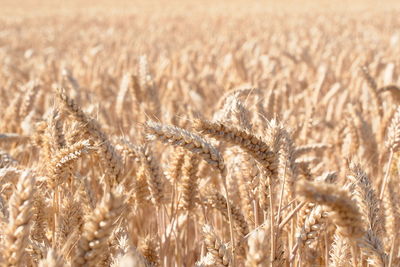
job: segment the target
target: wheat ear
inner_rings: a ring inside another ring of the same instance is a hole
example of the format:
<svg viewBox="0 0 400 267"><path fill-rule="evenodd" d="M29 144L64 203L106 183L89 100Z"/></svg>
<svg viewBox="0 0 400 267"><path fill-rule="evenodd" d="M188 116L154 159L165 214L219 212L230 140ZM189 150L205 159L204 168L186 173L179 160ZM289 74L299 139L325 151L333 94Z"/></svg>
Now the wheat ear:
<svg viewBox="0 0 400 267"><path fill-rule="evenodd" d="M3 242L4 247L3 254L3 258L5 261L5 266L17 266L22 265L26 246L27 248L32 212L33 199L35 179L28 172L24 172L20 177L15 191L11 197L9 204L9 221L5 231Z"/></svg>
<svg viewBox="0 0 400 267"><path fill-rule="evenodd" d="M230 266L231 260L231 256L228 251L227 247L225 245L219 238L215 233L213 229L210 225L204 225L202 230L203 230L204 239L208 252L212 255L216 266Z"/></svg>
<svg viewBox="0 0 400 267"><path fill-rule="evenodd" d="M247 130L235 127L236 126L229 126L223 123L219 122L213 122L199 119L195 121L194 126L196 130L202 133L213 137L239 146L249 153L262 164L264 168L272 174L276 172L277 168L276 164L274 164L276 155L271 150L269 145L259 137L255 136Z"/></svg>
<svg viewBox="0 0 400 267"><path fill-rule="evenodd" d="M76 104L74 100L67 96L64 89L60 88L57 90L58 96L62 103L64 108L79 122L84 126L84 131L92 138L98 142L98 151L101 156L102 161L106 168L107 181L112 185L116 183L120 183L122 178L122 161L120 155L116 151L114 147L111 143L107 135L101 128L100 124L95 120L86 115L80 107Z"/></svg>
<svg viewBox="0 0 400 267"><path fill-rule="evenodd" d="M124 201L120 193L111 193L106 194L103 198L102 201L88 218L83 227L83 231L76 248L76 254L73 262L74 266L96 266L101 258L102 255L108 247L108 240L114 228L116 221L120 216L124 205Z"/></svg>
<svg viewBox="0 0 400 267"><path fill-rule="evenodd" d="M362 237L365 232L363 228L362 216L355 202L351 199L351 195L347 190L338 188L337 186L323 183L318 183L303 181L298 181L297 193L306 200L327 206L333 213L330 217L334 224L336 224L340 233L341 234L353 242Z"/></svg>

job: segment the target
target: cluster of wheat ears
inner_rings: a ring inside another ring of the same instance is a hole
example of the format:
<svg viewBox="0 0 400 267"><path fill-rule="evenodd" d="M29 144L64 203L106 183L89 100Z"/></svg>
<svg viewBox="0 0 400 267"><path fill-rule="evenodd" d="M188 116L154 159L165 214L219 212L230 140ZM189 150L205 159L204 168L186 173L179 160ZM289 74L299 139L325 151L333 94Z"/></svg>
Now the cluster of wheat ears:
<svg viewBox="0 0 400 267"><path fill-rule="evenodd" d="M234 14L200 12L167 15L147 13L95 16L56 15L45 17L7 18L0 19L0 266L208 266L361 266L400 266L400 190L399 186L400 142L400 25L397 13L330 14L263 14L258 10Z"/></svg>

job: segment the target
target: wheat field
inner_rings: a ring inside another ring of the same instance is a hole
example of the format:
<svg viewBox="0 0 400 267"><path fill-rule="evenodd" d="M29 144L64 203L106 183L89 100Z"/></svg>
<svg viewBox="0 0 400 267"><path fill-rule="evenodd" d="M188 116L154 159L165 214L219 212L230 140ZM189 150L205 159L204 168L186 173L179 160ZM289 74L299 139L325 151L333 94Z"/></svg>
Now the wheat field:
<svg viewBox="0 0 400 267"><path fill-rule="evenodd" d="M210 1L159 0L139 1L100 1L0 0L0 266L101 266L124 267L143 266L358 267L378 266L393 267L400 266L400 9L398 1L344 1L309 0L259 1L254 0Z"/></svg>

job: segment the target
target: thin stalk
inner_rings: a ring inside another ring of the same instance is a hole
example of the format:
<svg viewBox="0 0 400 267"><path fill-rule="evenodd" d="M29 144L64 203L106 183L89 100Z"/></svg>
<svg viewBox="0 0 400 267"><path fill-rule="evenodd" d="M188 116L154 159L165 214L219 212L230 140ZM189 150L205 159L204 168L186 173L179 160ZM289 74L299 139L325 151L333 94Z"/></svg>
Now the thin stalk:
<svg viewBox="0 0 400 267"><path fill-rule="evenodd" d="M328 242L327 233L325 230L324 235L325 251L325 263L326 267L329 267L329 251L328 247L329 249Z"/></svg>
<svg viewBox="0 0 400 267"><path fill-rule="evenodd" d="M388 267L391 267L392 265L393 258L395 245L395 239L397 238L393 237L392 239L390 253L388 263Z"/></svg>
<svg viewBox="0 0 400 267"><path fill-rule="evenodd" d="M270 226L271 224L270 231L271 231L270 236L272 237L271 240L271 258L274 259L275 257L275 241L274 228L275 230L274 215L273 205L272 184L271 179L268 179L269 185L269 193L270 211ZM267 217L266 219L268 219ZM265 215L264 216L265 218Z"/></svg>
<svg viewBox="0 0 400 267"><path fill-rule="evenodd" d="M260 225L259 218L259 203L257 199L254 199L253 202L254 217L254 221L255 227L259 226Z"/></svg>
<svg viewBox="0 0 400 267"><path fill-rule="evenodd" d="M227 203L228 214L229 222L231 244L232 260L232 266L235 267L235 258L234 254L235 250L235 246L233 230L233 221L231 211L230 201L228 189L226 179L226 177L223 177L223 182L225 193L226 193Z"/></svg>
<svg viewBox="0 0 400 267"><path fill-rule="evenodd" d="M380 197L381 201L383 198L384 192L390 176L390 172L391 166L393 160L393 156L394 154L393 149L390 149L389 161L387 166L385 174L381 188L380 195L379 199Z"/></svg>
<svg viewBox="0 0 400 267"><path fill-rule="evenodd" d="M52 243L52 248L55 249L56 243L56 232L58 227L58 223L59 205L58 207L59 202L58 189L58 185L56 185L54 189L53 206L53 216L54 220L53 224Z"/></svg>
<svg viewBox="0 0 400 267"><path fill-rule="evenodd" d="M295 254L299 246L299 242L296 242L296 243L291 252L290 259L289 261L291 266L293 265L293 261L294 261L296 255Z"/></svg>
<svg viewBox="0 0 400 267"><path fill-rule="evenodd" d="M286 162L285 164L283 176L282 189L281 187L280 198L278 208L278 213L277 218L279 224L280 221L280 216L283 199L283 196L284 190L286 179Z"/></svg>
<svg viewBox="0 0 400 267"><path fill-rule="evenodd" d="M351 247L351 251L353 262L353 266L356 267L358 266L357 255L357 250L356 245L352 244Z"/></svg>
<svg viewBox="0 0 400 267"><path fill-rule="evenodd" d="M299 210L307 203L304 201L302 201L296 208L292 210L290 214L279 224L279 229L280 231L298 211Z"/></svg>

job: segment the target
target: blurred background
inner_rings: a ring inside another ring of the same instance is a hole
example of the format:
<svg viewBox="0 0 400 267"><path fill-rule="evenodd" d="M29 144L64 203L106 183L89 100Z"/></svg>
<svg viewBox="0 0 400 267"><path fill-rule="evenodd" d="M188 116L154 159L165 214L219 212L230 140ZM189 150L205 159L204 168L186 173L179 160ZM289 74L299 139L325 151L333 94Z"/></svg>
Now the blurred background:
<svg viewBox="0 0 400 267"><path fill-rule="evenodd" d="M146 11L168 13L177 13L189 15L193 14L193 11L202 11L223 13L243 11L254 12L268 11L275 12L287 11L296 12L310 12L323 10L328 11L352 11L383 10L392 11L399 8L400 4L399 1L393 0L380 1L376 0L339 0L335 1L325 0L285 0L281 1L271 0L238 0L222 1L202 0L198 1L188 0L157 0L137 1L117 0L113 1L107 0L86 0L82 1L76 0L56 0L52 1L48 0L1 0L0 14L5 15L13 15L17 14L34 15L63 14L73 12L82 12L86 14L95 11L102 11L107 14L114 12L125 13L136 12L146 10Z"/></svg>

